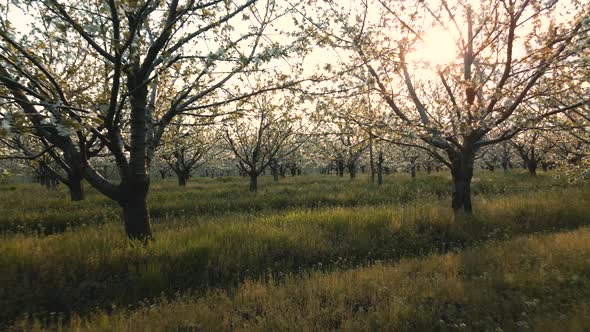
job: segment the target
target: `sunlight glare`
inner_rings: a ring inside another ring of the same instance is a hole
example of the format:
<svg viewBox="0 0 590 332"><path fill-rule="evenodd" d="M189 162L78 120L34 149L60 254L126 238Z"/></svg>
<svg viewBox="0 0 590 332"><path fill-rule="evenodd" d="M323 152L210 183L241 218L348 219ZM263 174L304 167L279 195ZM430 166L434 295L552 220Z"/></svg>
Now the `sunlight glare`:
<svg viewBox="0 0 590 332"><path fill-rule="evenodd" d="M416 44L413 51L408 54L408 59L412 62L423 62L436 67L447 65L454 61L458 56L458 52L454 38L450 32L441 27L433 27L423 35L422 40Z"/></svg>

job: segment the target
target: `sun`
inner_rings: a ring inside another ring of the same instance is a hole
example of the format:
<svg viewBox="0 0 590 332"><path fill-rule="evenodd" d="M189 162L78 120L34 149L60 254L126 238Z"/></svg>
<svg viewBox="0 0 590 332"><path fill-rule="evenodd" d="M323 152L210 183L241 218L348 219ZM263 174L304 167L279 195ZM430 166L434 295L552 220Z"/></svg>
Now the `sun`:
<svg viewBox="0 0 590 332"><path fill-rule="evenodd" d="M412 52L408 53L408 59L412 62L422 62L438 68L439 67L450 64L458 58L458 50L454 36L446 29L437 26L428 29L414 47Z"/></svg>

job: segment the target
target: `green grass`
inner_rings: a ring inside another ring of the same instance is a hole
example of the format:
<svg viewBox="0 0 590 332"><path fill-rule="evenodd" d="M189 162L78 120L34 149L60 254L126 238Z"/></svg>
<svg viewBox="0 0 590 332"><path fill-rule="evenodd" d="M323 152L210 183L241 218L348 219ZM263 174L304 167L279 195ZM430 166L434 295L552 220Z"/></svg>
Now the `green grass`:
<svg viewBox="0 0 590 332"><path fill-rule="evenodd" d="M447 330L482 331L584 331L590 328L588 312L590 308L590 228L584 228L576 231L550 235L521 237L502 243L496 243L458 253L436 255L421 259L408 259L394 265L379 263L367 267L323 273L316 271L297 276L290 276L279 281L272 279L244 282L235 292L214 290L201 297L180 296L173 300L161 300L130 312L119 309L96 312L86 319L75 317L65 326L57 323L54 327L74 330L107 331L195 330L212 331L232 330L243 331L310 331L314 330L433 331ZM36 325L21 321L17 328L34 329Z"/></svg>
<svg viewBox="0 0 590 332"><path fill-rule="evenodd" d="M355 181L324 176L288 178L277 184L265 177L258 195L247 194L244 179L197 179L182 191L169 181L153 183L150 198L156 241L148 247L130 246L124 236L116 206L91 191L86 202L70 203L63 191L35 197L36 185L3 185L0 190L3 212L1 223L8 225L0 237L0 328L17 322L16 329L34 329L29 324L55 328L59 321L75 329L79 326L89 330L125 330L137 323L137 331L153 322L155 330L182 327L183 322L211 327L273 330L291 322L296 314L302 315L300 324L291 325L293 330L372 326L376 329L402 329L432 325L429 316L422 312L442 307L457 311L458 307L435 294L425 303L411 303L398 308L379 298L365 308L363 302L343 308L339 284L327 295L312 301L332 307L311 315L303 299L293 302L280 296L272 300L270 294L318 283L323 278L362 278L380 269L397 270L399 261L417 266L416 273L421 273L423 260L434 262L471 253L474 258L482 245L495 248L516 236L531 235L528 241L542 241L548 234L590 226L590 186L581 183L571 186L550 176L530 178L522 174L478 174L474 182L476 216L455 222L449 207L448 188L450 184L447 175L422 176L415 180L399 175L388 177L386 186L379 188L359 179ZM262 319L248 311L253 304L242 302L240 295L257 289L264 293ZM44 223L49 219L69 226L44 233L31 226ZM352 296L372 296L370 288L362 295L363 286L352 286ZM270 305L290 309L275 317ZM496 316L504 319L499 301L499 307L490 309ZM548 294L563 291L550 284L546 290ZM494 323L512 329L507 320ZM487 286L474 284L472 288L484 291ZM327 314L324 323L322 311L337 310ZM583 273L576 264L570 269ZM385 320L388 311L396 314ZM220 322L220 315L230 315ZM583 302L577 310L584 311Z"/></svg>
<svg viewBox="0 0 590 332"><path fill-rule="evenodd" d="M209 178L196 178L190 181L185 189L181 190L173 179L153 181L148 199L151 214L156 223L174 217L216 216L226 214L272 213L277 210L330 207L349 207L407 203L419 200L425 201L449 198L451 184L449 175L445 172L428 176L419 175L415 180L404 174L394 174L386 177L384 186L369 185L366 178L351 180L345 177L311 175L281 179L280 183L274 183L268 175L260 178L259 192L256 196L248 192L248 179L239 177ZM56 191L50 191L36 184L18 185L0 184L0 233L36 233L50 234L86 225L98 225L110 222L120 223L120 209L118 205L87 186L87 200L80 202L70 202L66 189L63 185ZM517 171L506 174L485 172L473 179L473 196L525 192L567 185L564 181L545 174L536 178L528 177L524 172Z"/></svg>

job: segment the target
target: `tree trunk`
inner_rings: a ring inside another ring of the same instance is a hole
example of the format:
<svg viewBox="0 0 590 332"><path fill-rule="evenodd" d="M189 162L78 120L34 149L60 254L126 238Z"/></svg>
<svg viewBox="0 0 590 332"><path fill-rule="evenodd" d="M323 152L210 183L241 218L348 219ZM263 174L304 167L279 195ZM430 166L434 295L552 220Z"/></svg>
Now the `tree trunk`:
<svg viewBox="0 0 590 332"><path fill-rule="evenodd" d="M369 162L370 178L370 182L373 183L375 182L375 164L374 160L373 151L372 136L370 136L369 156L370 158Z"/></svg>
<svg viewBox="0 0 590 332"><path fill-rule="evenodd" d="M147 208L147 195L149 187L149 179L148 181L135 183L134 184L128 183L122 184L121 200L119 203L123 209L123 214L125 229L128 238L132 240L138 240L146 243L152 239L152 233L149 212Z"/></svg>
<svg viewBox="0 0 590 332"><path fill-rule="evenodd" d="M85 195L84 194L83 184L82 180L82 176L78 176L73 174L69 174L68 177L68 186L70 194L71 201L80 201L84 200Z"/></svg>
<svg viewBox="0 0 590 332"><path fill-rule="evenodd" d="M416 177L416 167L415 162L412 162L410 168L411 177L414 178Z"/></svg>
<svg viewBox="0 0 590 332"><path fill-rule="evenodd" d="M377 175L378 185L381 186L383 182L383 156L381 151L379 151L377 165Z"/></svg>
<svg viewBox="0 0 590 332"><path fill-rule="evenodd" d="M349 172L350 178L350 179L354 179L356 176L356 168L354 164L349 164L347 167Z"/></svg>
<svg viewBox="0 0 590 332"><path fill-rule="evenodd" d="M257 192L257 179L258 175L250 175L250 180L249 191L255 193Z"/></svg>
<svg viewBox="0 0 590 332"><path fill-rule="evenodd" d="M344 173L344 163L340 161L339 160L337 165L338 175L341 177L343 177Z"/></svg>
<svg viewBox="0 0 590 332"><path fill-rule="evenodd" d="M509 168L508 166L508 162L504 162L504 160L501 165L504 172L507 172Z"/></svg>
<svg viewBox="0 0 590 332"><path fill-rule="evenodd" d="M177 175L178 181L179 186L181 187L185 187L186 185L187 178L186 174L182 173L178 173Z"/></svg>
<svg viewBox="0 0 590 332"><path fill-rule="evenodd" d="M474 151L468 151L466 152L458 152L451 160L452 186L452 206L456 217L460 212L471 214L472 212L471 192L470 187L473 174L473 168L475 153Z"/></svg>
<svg viewBox="0 0 590 332"><path fill-rule="evenodd" d="M122 175L120 198L120 205L122 206L126 233L129 238L147 243L152 237L149 212L147 208L147 197L150 182L148 169L149 165L147 160L149 138L152 133L148 133L152 119L148 116L147 101L148 88L146 83L148 75L140 68L138 55L131 60L127 83L127 87L130 92L129 103L131 107L130 118L130 139L129 164L128 169Z"/></svg>
<svg viewBox="0 0 590 332"><path fill-rule="evenodd" d="M526 162L526 167L528 171L530 176L536 176L536 170L538 166L538 161L532 160L530 160Z"/></svg>

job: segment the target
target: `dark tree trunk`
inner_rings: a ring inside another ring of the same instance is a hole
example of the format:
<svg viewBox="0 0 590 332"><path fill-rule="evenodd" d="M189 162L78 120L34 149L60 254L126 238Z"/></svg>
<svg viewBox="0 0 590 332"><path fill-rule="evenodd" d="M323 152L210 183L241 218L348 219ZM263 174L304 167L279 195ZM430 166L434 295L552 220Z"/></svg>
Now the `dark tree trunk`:
<svg viewBox="0 0 590 332"><path fill-rule="evenodd" d="M472 212L471 191L470 187L473 174L473 168L475 153L474 151L465 151L455 154L451 159L452 187L452 207L456 216L461 212L471 214Z"/></svg>
<svg viewBox="0 0 590 332"><path fill-rule="evenodd" d="M381 150L378 155L377 164L377 175L378 185L381 186L383 182L383 156Z"/></svg>
<svg viewBox="0 0 590 332"><path fill-rule="evenodd" d="M121 188L121 199L120 204L123 209L123 214L125 229L128 239L141 241L145 243L152 239L152 233L149 212L147 208L147 195L149 187L149 180L132 183L122 183Z"/></svg>
<svg viewBox="0 0 590 332"><path fill-rule="evenodd" d="M279 179L279 166L277 161L273 159L270 165L271 169L271 173L274 181L278 181Z"/></svg>
<svg viewBox="0 0 590 332"><path fill-rule="evenodd" d="M432 166L431 165L427 165L426 168L427 174L431 174L432 170Z"/></svg>
<svg viewBox="0 0 590 332"><path fill-rule="evenodd" d="M69 174L68 177L68 188L70 193L70 197L72 201L81 201L85 199L83 184L81 175Z"/></svg>
<svg viewBox="0 0 590 332"><path fill-rule="evenodd" d="M356 178L356 165L352 164L350 164L347 166L348 172L349 170L350 179L352 179Z"/></svg>
<svg viewBox="0 0 590 332"><path fill-rule="evenodd" d="M128 169L123 172L121 181L119 202L123 209L126 234L131 240L139 240L146 243L153 238L149 212L147 206L147 197L150 182L149 178L148 165L146 158L148 150L147 127L147 98L148 90L146 82L147 74L139 67L139 55L130 62L127 87L130 92L129 103L131 107L130 118L130 152Z"/></svg>
<svg viewBox="0 0 590 332"><path fill-rule="evenodd" d="M508 162L506 161L505 163L504 160L501 164L502 168L504 172L507 172L509 168Z"/></svg>
<svg viewBox="0 0 590 332"><path fill-rule="evenodd" d="M416 177L416 166L414 162L413 161L410 167L410 169L411 177L414 178Z"/></svg>
<svg viewBox="0 0 590 332"><path fill-rule="evenodd" d="M257 192L257 179L258 175L250 175L250 180L249 191L255 193Z"/></svg>
<svg viewBox="0 0 590 332"><path fill-rule="evenodd" d="M526 168L528 171L530 176L535 176L537 175L536 170L538 166L538 161L534 160L528 160L526 163Z"/></svg>
<svg viewBox="0 0 590 332"><path fill-rule="evenodd" d="M341 177L343 177L344 173L344 162L340 161L337 162L337 167L338 175Z"/></svg>
<svg viewBox="0 0 590 332"><path fill-rule="evenodd" d="M297 170L296 166L292 166L291 168L290 166L290 170L291 176L296 176L297 174Z"/></svg>
<svg viewBox="0 0 590 332"><path fill-rule="evenodd" d="M185 187L186 185L187 178L186 174L180 173L177 174L178 182L179 186L181 187Z"/></svg>

